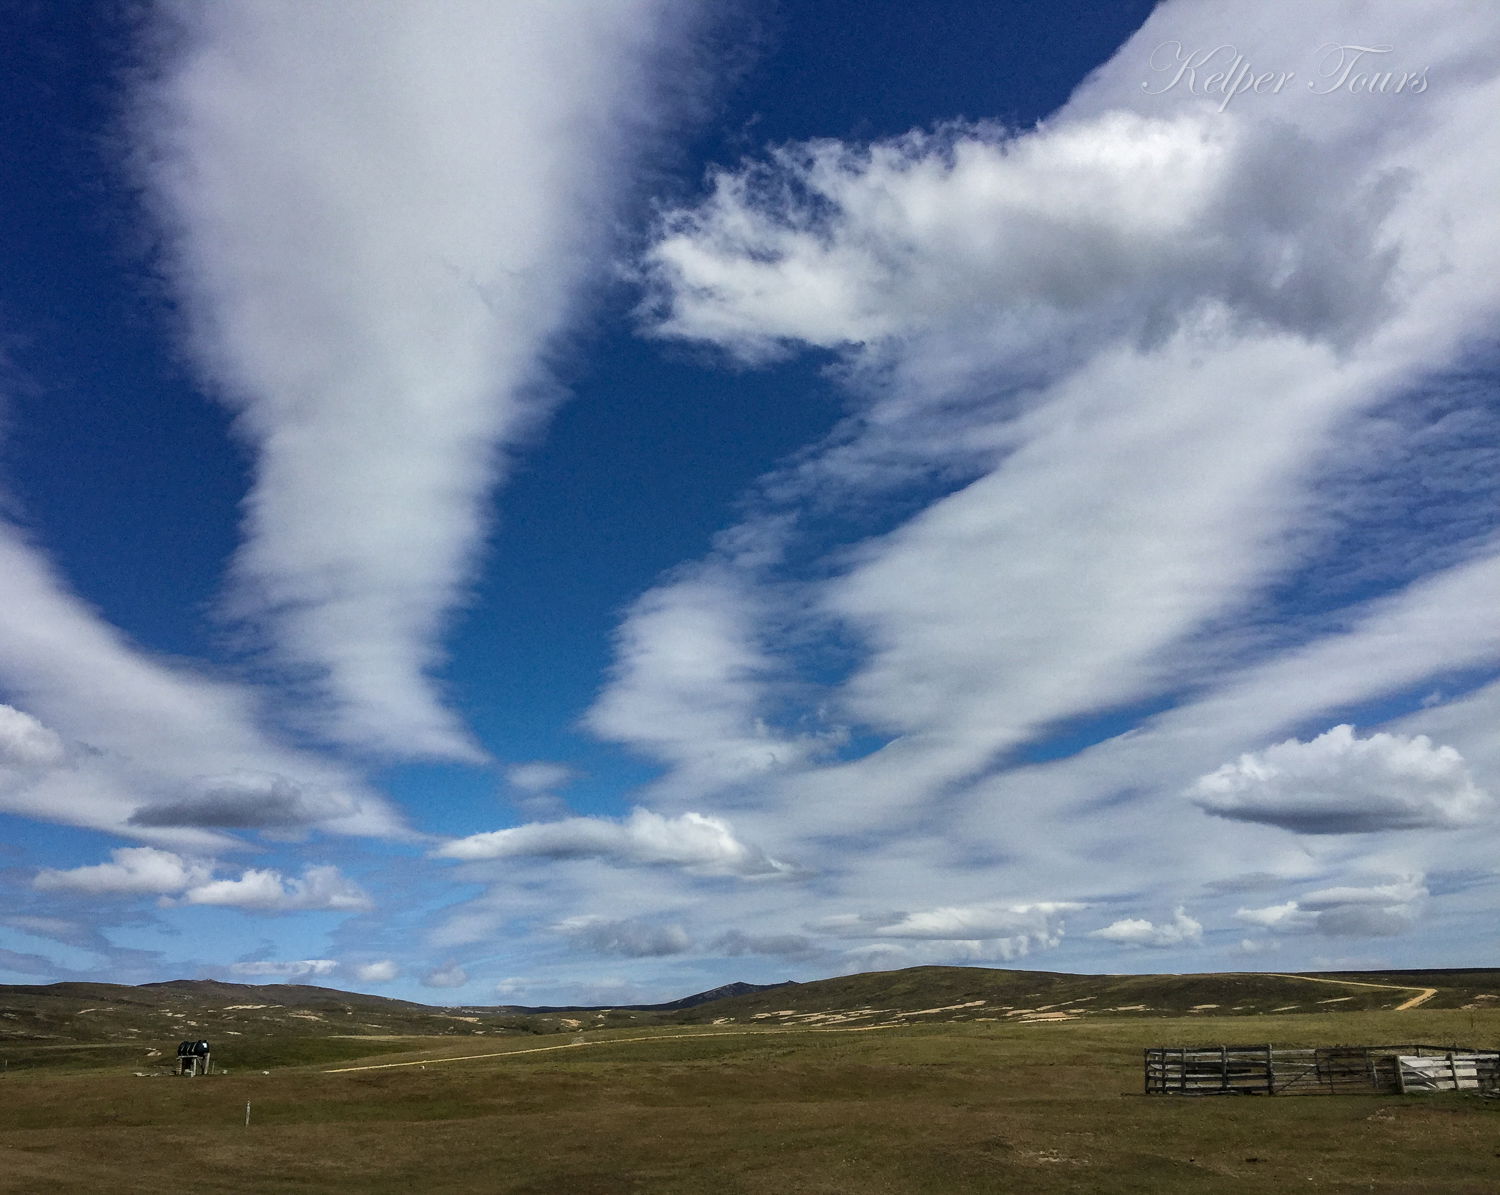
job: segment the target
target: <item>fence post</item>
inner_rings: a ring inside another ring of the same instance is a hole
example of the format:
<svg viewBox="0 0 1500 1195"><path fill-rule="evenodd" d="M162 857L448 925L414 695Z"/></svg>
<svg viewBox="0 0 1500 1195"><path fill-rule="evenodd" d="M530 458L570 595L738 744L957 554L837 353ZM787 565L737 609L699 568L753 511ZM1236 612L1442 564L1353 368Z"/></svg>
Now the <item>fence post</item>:
<svg viewBox="0 0 1500 1195"><path fill-rule="evenodd" d="M1266 1090L1268 1095L1275 1095L1275 1069L1273 1047L1268 1043L1264 1046L1266 1061Z"/></svg>

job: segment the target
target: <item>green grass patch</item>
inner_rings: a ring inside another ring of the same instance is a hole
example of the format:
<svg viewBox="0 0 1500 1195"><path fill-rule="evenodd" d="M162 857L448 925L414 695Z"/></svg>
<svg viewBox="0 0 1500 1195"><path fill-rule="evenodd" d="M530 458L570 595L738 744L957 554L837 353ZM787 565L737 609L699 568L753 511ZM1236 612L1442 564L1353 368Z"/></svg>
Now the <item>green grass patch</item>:
<svg viewBox="0 0 1500 1195"><path fill-rule="evenodd" d="M589 1031L578 1046L524 1053L557 1038L374 1040L270 1038L260 1043L270 1076L245 1065L206 1079L137 1079L123 1071L39 1069L8 1077L0 1094L0 1192L155 1191L185 1158L194 1189L211 1192L411 1192L599 1193L986 1192L1309 1193L1492 1195L1500 1186L1500 1101L1463 1094L1428 1096L1149 1098L1139 1094L1144 1045L1246 1040L1305 1046L1421 1040L1493 1046L1500 1037L1500 1013L1418 1009L1403 1013L1349 1013L1251 1018L1194 1016L1039 1023L938 1024L851 1034L801 1030L687 1036L703 1029ZM329 1073L354 1061L373 1066L399 1061L418 1065Z"/></svg>

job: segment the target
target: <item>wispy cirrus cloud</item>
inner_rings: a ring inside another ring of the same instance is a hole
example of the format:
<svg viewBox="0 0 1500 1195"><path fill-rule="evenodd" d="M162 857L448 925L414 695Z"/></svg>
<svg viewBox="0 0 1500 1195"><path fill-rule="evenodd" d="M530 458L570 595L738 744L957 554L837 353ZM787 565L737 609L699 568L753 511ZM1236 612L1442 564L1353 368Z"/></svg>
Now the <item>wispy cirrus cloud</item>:
<svg viewBox="0 0 1500 1195"><path fill-rule="evenodd" d="M307 959L303 960L263 960L232 963L228 970L235 975L259 978L268 977L285 980L329 976L339 969L339 961L330 959Z"/></svg>
<svg viewBox="0 0 1500 1195"><path fill-rule="evenodd" d="M482 754L433 681L443 628L471 580L491 489L505 476L507 454L533 434L556 397L544 360L608 247L607 234L634 163L676 108L667 60L690 58L696 8L683 0L565 1L542 5L467 0L420 6L394 2L305 4L254 0L231 6L176 5L161 11L174 36L137 98L136 131L144 146L142 174L164 225L173 282L188 305L192 353L211 388L237 413L239 430L255 451L255 481L245 504L245 541L236 559L234 611L264 630L279 660L309 680L319 699L323 734L381 755L477 758Z"/></svg>
<svg viewBox="0 0 1500 1195"><path fill-rule="evenodd" d="M277 776L300 790L323 795L303 808L301 821L350 834L399 835L406 831L395 808L342 763L283 742L267 725L261 690L152 656L105 622L73 592L41 550L0 519L0 677L12 702L5 720L10 768L0 763L0 808L22 815L205 851L229 846L222 806L215 811L185 807L202 798L205 778L230 774ZM145 810L179 804L170 820L155 819ZM246 813L239 825L256 826L254 813Z"/></svg>
<svg viewBox="0 0 1500 1195"><path fill-rule="evenodd" d="M636 958L652 958L683 954L694 948L689 933L681 925L655 923L639 919L612 920L595 915L566 919L555 927L556 931L582 948L595 953Z"/></svg>
<svg viewBox="0 0 1500 1195"><path fill-rule="evenodd" d="M769 721L776 706L777 664L759 640L755 596L749 584L722 568L709 567L691 572L649 592L629 610L617 634L616 659L609 682L586 716L585 725L601 737L620 741L673 767L676 788L692 792L725 784L744 783L797 764L827 748L826 738L780 731Z"/></svg>
<svg viewBox="0 0 1500 1195"><path fill-rule="evenodd" d="M807 348L833 353L853 412L835 433L760 482L744 522L725 533L706 562L670 573L627 617L613 674L588 724L668 764L652 794L695 808L729 807L748 830L775 823L782 842L817 842L845 908L876 909L898 866L945 864L923 879L934 910L988 867L1031 889L1059 874L1087 875L1112 901L1150 885L1171 919L1119 918L1090 941L1192 949L1234 916L1221 894L1200 905L1201 886L1250 870L1272 875L1285 893L1307 880L1428 866L1419 837L1387 838L1403 815L1377 796L1362 814L1342 788L1326 824L1370 827L1363 844L1280 842L1272 826L1201 819L1216 850L1188 860L1172 845L1184 788L1240 753L1266 753L1279 737L1358 718L1362 704L1408 709L1410 686L1482 680L1499 663L1493 522L1473 487L1452 487L1442 517L1405 518L1414 482L1382 471L1401 454L1390 410L1423 403L1449 370L1481 370L1500 298L1493 221L1465 198L1500 183L1493 158L1454 150L1493 138L1485 113L1500 86L1479 49L1500 37L1493 19L1454 4L1442 32L1395 4L1366 14L1405 63L1453 80L1414 99L1341 94L1221 107L1188 87L1143 95L1152 49L1168 36L1216 38L1230 19L1252 60L1304 60L1329 33L1311 13L1271 30L1234 6L1167 5L1059 114L1031 130L961 123L868 144L810 141L713 174L703 199L667 213L643 262L648 331L765 365ZM776 726L814 727L823 744L745 777L704 763L703 745L778 734ZM664 709L731 712L694 743L670 744L672 719L620 716ZM1343 576L1352 530L1406 568ZM1434 785L1405 824L1433 826L1467 803ZM1476 759L1478 708L1454 749ZM712 578L713 640L702 639L705 578ZM902 922L856 912L873 939ZM911 860L913 836L954 837ZM678 678L699 663L688 700ZM988 941L979 927L952 942Z"/></svg>
<svg viewBox="0 0 1500 1195"><path fill-rule="evenodd" d="M707 341L752 359L793 343L842 349L862 382L863 422L798 468L803 498L866 486L854 463L862 452L887 453L893 426L927 449L938 425L963 427L952 451L983 460L977 477L844 558L849 566L796 601L854 636L867 650L828 705L853 723L900 737L873 772L925 772L927 792L965 777L1058 720L1128 702L1194 678L1196 659L1168 651L1242 609L1304 550L1319 453L1331 449L1344 421L1401 385L1414 359L1374 348L1351 356L1347 338L1392 336L1419 308L1387 294L1402 248L1390 229L1408 224L1391 164L1369 163L1353 189L1366 198L1325 227L1323 154L1354 153L1307 137L1288 156L1285 130L1209 114L1183 102L1152 116L1100 114L1017 135L963 126L864 148L821 143L775 154L765 166L720 175L702 205L672 215L647 261L662 335ZM619 677L595 706L594 724L628 741L631 728L599 715L670 688L628 667L691 626L670 582L642 604L656 616L632 622ZM744 596L723 618L787 620L757 576L741 569L720 591ZM807 797L882 785L841 767L799 786ZM1295 193L1261 210L1243 198L1262 193L1272 157L1278 186ZM1083 286L1076 270L1102 259L1103 281ZM1471 321L1496 298L1482 287L1471 294ZM915 776L904 774L884 802L910 797ZM709 678L720 700L745 688ZM1327 242L1364 248L1329 255Z"/></svg>

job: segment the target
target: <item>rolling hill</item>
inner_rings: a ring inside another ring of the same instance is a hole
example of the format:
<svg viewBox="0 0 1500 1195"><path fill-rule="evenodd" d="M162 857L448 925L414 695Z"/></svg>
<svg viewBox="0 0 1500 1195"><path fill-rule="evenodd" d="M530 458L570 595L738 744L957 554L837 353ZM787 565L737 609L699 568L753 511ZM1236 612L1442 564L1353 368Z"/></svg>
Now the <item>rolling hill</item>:
<svg viewBox="0 0 1500 1195"><path fill-rule="evenodd" d="M1435 1008L1488 1007L1500 1000L1500 970L1408 971L1290 975L1250 973L1167 975L1089 975L966 967L928 966L828 979L706 1003L672 1016L679 1023L738 1023L869 1026L878 1024L997 1020L1039 1021L1099 1017L1131 1017L1390 1010L1409 1003Z"/></svg>
<svg viewBox="0 0 1500 1195"><path fill-rule="evenodd" d="M34 986L0 986L0 1042L34 1047L113 1043L167 1050L184 1038L325 1038L539 1034L644 1024L724 1024L849 1027L958 1021L1051 1021L1069 1019L1389 1010L1412 1004L1433 1008L1480 1008L1500 1006L1500 969L1309 973L1305 974L1091 975L970 967L926 966L777 985L732 984L663 1004L628 1008L519 1008L505 1005L446 1008L314 986L187 980L133 986L73 982Z"/></svg>

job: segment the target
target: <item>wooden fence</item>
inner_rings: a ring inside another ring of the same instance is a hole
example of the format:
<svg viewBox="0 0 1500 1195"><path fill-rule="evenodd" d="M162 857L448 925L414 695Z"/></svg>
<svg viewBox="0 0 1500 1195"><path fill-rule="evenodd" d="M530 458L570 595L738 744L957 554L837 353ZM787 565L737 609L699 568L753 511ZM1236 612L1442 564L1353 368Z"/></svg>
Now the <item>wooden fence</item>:
<svg viewBox="0 0 1500 1195"><path fill-rule="evenodd" d="M1395 1093L1446 1090L1500 1091L1500 1052L1420 1044L1327 1047L1314 1049L1289 1049L1263 1044L1147 1048L1144 1052L1144 1090L1147 1095L1221 1095L1248 1094L1293 1095Z"/></svg>

